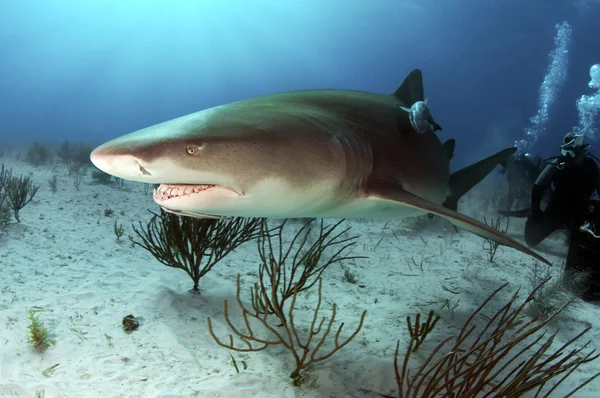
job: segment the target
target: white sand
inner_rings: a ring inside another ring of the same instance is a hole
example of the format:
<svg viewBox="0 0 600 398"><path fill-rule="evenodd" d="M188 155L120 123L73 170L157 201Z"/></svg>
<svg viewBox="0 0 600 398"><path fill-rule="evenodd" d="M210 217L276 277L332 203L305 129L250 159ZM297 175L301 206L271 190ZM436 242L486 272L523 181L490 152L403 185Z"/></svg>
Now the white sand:
<svg viewBox="0 0 600 398"><path fill-rule="evenodd" d="M245 300L257 273L258 257L254 241L246 244L226 258L201 280L201 295L190 294L191 280L184 272L163 266L141 247L131 247L126 235L134 235L130 223L149 220L147 209L158 210L142 185L125 181L125 190L93 184L87 176L78 192L63 166L35 168L5 156L2 160L15 174L30 173L41 187L33 202L22 210L20 225L13 221L5 234L0 236L1 263L0 296L0 397L34 397L37 391L51 397L365 397L360 388L396 395L396 385L393 373L393 355L397 339L404 348L409 340L404 317L437 309L442 317L432 336L415 356L416 361L448 334L456 332L473 309L504 281L512 283L499 297L502 304L520 286L524 295L532 289L528 280L535 260L514 250L500 247L494 264L487 262L481 239L465 232L455 234L449 224L442 220L431 222L427 228L418 230L419 223L404 220L389 222L374 221L348 222L360 237L352 254L370 257L345 264L356 274L359 284L345 283L339 263L324 272L324 315L328 315L333 301L339 305L338 319L346 322L346 335L354 328L363 309L369 310L364 328L353 342L328 360L317 364L306 373L307 379L302 389L291 386L289 375L293 361L291 354L278 346L250 354L233 353L241 372L237 374L231 362L229 351L217 345L207 332L207 317L212 316L218 336L228 333L223 318L223 300L235 301L235 274L241 273ZM558 345L588 325L594 326L585 340L600 341L600 306L580 302L551 326L560 329ZM28 323L26 310L36 306L49 310L40 314L40 319L49 327L56 344L41 355L27 343ZM544 254L560 270L566 249L562 234L547 240L541 248L560 255ZM554 396L559 397L600 368L600 360L580 368ZM313 305L316 292L299 296L297 321L308 326L309 313L300 312L304 305ZM140 329L127 335L120 324L128 313L140 318ZM600 378L575 396L600 397ZM125 236L118 243L112 231L115 218L125 226ZM461 201L461 211L471 214L480 212L468 204L477 202L473 198ZM522 222L513 220L509 233L522 238ZM58 192L52 193L47 182L55 172L58 176ZM458 306L452 311L440 308L446 300ZM55 370L46 377L41 372L57 363ZM114 216L104 217L104 208L114 209ZM422 262L422 270L411 261Z"/></svg>

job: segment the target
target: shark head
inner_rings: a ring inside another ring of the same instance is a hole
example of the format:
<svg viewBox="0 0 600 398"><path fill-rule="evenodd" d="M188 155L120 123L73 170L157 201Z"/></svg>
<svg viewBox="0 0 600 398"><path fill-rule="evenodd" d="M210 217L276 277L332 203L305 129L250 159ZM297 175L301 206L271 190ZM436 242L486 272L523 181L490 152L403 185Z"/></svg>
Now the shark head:
<svg viewBox="0 0 600 398"><path fill-rule="evenodd" d="M91 160L97 168L109 174L128 180L161 185L154 190L154 201L166 210L190 214L226 216L231 214L253 216L277 216L283 208L286 214L302 214L331 197L332 193L343 181L344 168L339 145L335 140L325 141L313 134L314 126L307 125L316 123L309 117L295 118L307 124L284 125L292 113L307 114L296 107L274 106L268 101L242 101L191 114L125 135L101 145L92 152ZM317 137L321 145L313 145Z"/></svg>

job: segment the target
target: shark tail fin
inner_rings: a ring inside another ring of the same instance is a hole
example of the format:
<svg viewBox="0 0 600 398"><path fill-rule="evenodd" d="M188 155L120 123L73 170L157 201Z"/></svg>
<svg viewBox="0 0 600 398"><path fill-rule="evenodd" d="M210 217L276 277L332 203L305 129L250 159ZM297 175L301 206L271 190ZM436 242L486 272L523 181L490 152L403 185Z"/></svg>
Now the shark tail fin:
<svg viewBox="0 0 600 398"><path fill-rule="evenodd" d="M424 100L424 93L422 81L422 74L419 69L415 69L409 73L402 83L395 91L393 94L405 107L409 108L416 102Z"/></svg>
<svg viewBox="0 0 600 398"><path fill-rule="evenodd" d="M445 207L455 211L457 210L458 200L466 193L476 185L484 178L499 164L505 164L507 160L516 152L517 148L513 147L503 150L489 157L479 161L455 172L451 174L449 184L449 193L444 203Z"/></svg>

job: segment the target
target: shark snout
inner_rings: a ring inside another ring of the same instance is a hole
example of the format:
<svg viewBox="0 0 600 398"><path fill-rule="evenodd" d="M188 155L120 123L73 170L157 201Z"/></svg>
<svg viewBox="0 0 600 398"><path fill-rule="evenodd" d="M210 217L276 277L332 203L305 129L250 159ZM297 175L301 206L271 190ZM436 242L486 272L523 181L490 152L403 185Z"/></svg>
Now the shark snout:
<svg viewBox="0 0 600 398"><path fill-rule="evenodd" d="M117 153L103 146L101 146L92 151L90 158L91 162L100 170L108 174L125 179L143 182L149 182L148 180L152 175L146 168L138 158L130 154Z"/></svg>

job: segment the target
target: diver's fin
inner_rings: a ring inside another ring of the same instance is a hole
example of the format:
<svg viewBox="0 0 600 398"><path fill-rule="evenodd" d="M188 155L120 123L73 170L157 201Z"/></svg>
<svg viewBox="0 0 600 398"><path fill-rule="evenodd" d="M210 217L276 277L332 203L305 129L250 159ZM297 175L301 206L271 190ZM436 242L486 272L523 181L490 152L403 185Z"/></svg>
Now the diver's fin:
<svg viewBox="0 0 600 398"><path fill-rule="evenodd" d="M514 211L510 210L499 210L497 211L500 215L508 217L525 218L529 217L531 214L531 210L532 209L528 208L527 209L515 210Z"/></svg>
<svg viewBox="0 0 600 398"><path fill-rule="evenodd" d="M549 261L515 240L487 225L469 217L415 195L404 190L400 187L383 182L374 182L369 188L368 196L372 198L377 198L391 201L443 217L456 226L482 237L516 249L533 257L551 266Z"/></svg>
<svg viewBox="0 0 600 398"><path fill-rule="evenodd" d="M503 150L485 159L479 161L455 172L451 174L449 184L449 193L443 205L452 210L456 211L458 202L460 198L484 178L499 164L506 161L518 148L512 147Z"/></svg>
<svg viewBox="0 0 600 398"><path fill-rule="evenodd" d="M454 139L450 139L445 142L444 141L443 147L447 153L450 160L451 159L452 159L454 154L455 146L455 141Z"/></svg>
<svg viewBox="0 0 600 398"><path fill-rule="evenodd" d="M395 91L393 94L403 104L405 108L409 108L416 102L424 100L424 94L422 82L422 73L418 68L409 73L402 83Z"/></svg>

